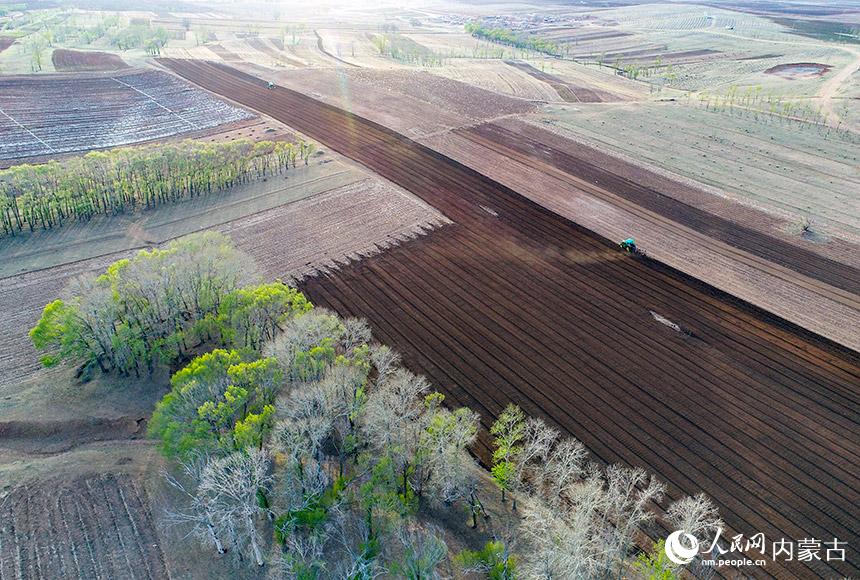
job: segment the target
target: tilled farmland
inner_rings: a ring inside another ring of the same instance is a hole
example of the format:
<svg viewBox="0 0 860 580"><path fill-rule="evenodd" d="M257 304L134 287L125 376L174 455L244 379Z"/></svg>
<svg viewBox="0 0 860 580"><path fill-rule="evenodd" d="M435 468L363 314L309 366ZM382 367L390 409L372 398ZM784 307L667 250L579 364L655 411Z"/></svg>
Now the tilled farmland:
<svg viewBox="0 0 860 580"><path fill-rule="evenodd" d="M110 474L65 481L47 481L17 487L4 499L0 529L0 577L21 579L62 578L139 578L152 580L166 578L168 574L145 493L132 477L122 474Z"/></svg>
<svg viewBox="0 0 860 580"><path fill-rule="evenodd" d="M835 537L853 547L859 543L860 445L856 437L860 415L860 356L655 262L620 254L611 244L490 179L381 126L287 89L266 90L264 82L224 66L170 59L164 63L189 80L282 121L363 164L439 209L456 224L334 272L306 280L302 286L313 301L344 314L366 316L380 340L402 351L413 370L427 374L455 405L468 405L481 413L487 425L506 403L514 401L530 413L544 415L583 441L598 460L644 466L668 483L670 498L703 491L714 499L728 525L728 535L764 533L768 540L816 538L828 542ZM848 554L848 562L770 562L756 574L810 578L858 575L857 555Z"/></svg>
<svg viewBox="0 0 860 580"><path fill-rule="evenodd" d="M112 75L5 77L0 80L0 161L110 147L152 140L205 129L252 117L248 112L228 104L186 84L168 74L156 70Z"/></svg>
<svg viewBox="0 0 860 580"><path fill-rule="evenodd" d="M81 51L65 49L55 49L51 55L53 67L59 72L66 72L70 71L81 72L115 71L130 68L119 55L95 51Z"/></svg>

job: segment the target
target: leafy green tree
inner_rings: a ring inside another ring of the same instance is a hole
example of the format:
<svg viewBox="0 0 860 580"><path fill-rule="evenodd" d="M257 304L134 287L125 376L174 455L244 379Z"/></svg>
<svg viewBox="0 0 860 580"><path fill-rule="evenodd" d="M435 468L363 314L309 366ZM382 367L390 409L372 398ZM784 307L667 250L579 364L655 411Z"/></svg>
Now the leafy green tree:
<svg viewBox="0 0 860 580"><path fill-rule="evenodd" d="M237 449L244 449L250 447L255 447L261 450L267 435L271 430L274 424L275 407L271 405L265 405L260 413L248 413L245 418L237 421L233 431L233 436Z"/></svg>
<svg viewBox="0 0 860 580"><path fill-rule="evenodd" d="M479 551L464 550L455 556L454 563L467 572L485 572L490 580L512 580L516 577L517 557L509 553L504 543L500 541L490 541Z"/></svg>
<svg viewBox="0 0 860 580"><path fill-rule="evenodd" d="M50 366L61 361L82 365L83 371L98 366L102 371L113 370L125 375L154 369L157 365L181 358L190 348L186 343L187 333L198 321L216 312L224 296L235 290L246 273L246 264L225 237L212 231L172 241L166 248L140 252L132 258L116 261L100 277L77 280L67 291L71 296L66 300L53 302L46 307L42 317L30 333L36 348L47 353L41 360Z"/></svg>
<svg viewBox="0 0 860 580"><path fill-rule="evenodd" d="M506 501L506 492L512 489L515 482L516 468L515 460L522 450L521 443L525 434L525 417L523 412L517 405L509 404L491 427L490 432L494 437L493 467L491 472L494 480L502 493L502 502Z"/></svg>
<svg viewBox="0 0 860 580"><path fill-rule="evenodd" d="M245 389L230 389L228 370L243 361L239 352L217 349L192 360L186 367L174 374L171 380L171 391L157 404L149 423L148 430L150 436L160 439L159 447L163 454L169 457L186 457L197 452L213 451L220 445L220 433L238 412L233 410L234 405L227 400L227 393L236 406L242 406L247 397Z"/></svg>
<svg viewBox="0 0 860 580"><path fill-rule="evenodd" d="M171 381L172 389L157 405L149 425L150 436L160 439L160 449L166 456L183 458L195 453L223 450L254 448L261 449L264 441L274 425L275 408L272 404L282 383L282 372L274 358L245 362L238 351L217 349L192 360L186 367L174 374Z"/></svg>
<svg viewBox="0 0 860 580"><path fill-rule="evenodd" d="M264 343L272 340L282 324L288 319L312 310L312 306L301 292L282 283L276 282L236 290L225 296L219 308L218 319L224 340L235 348L246 348L256 352L260 351Z"/></svg>
<svg viewBox="0 0 860 580"><path fill-rule="evenodd" d="M634 568L641 572L644 577L648 580L677 580L678 576L675 572L675 566L668 558L665 551L665 540L661 539L655 545L651 553L644 552L639 555L634 564Z"/></svg>

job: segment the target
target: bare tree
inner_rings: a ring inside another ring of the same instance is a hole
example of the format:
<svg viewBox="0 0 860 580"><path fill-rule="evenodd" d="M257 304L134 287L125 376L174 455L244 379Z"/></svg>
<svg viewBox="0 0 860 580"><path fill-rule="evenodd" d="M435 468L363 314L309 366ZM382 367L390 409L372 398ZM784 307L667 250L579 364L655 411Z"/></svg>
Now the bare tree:
<svg viewBox="0 0 860 580"><path fill-rule="evenodd" d="M546 464L551 450L557 441L560 434L558 430L549 426L541 418L530 418L525 421L521 448L514 458L514 475L513 480L515 489L526 490L530 483L539 487L540 482L536 481L532 477L532 482L527 481L534 471L538 471L538 467ZM518 499L514 496L511 509L516 510Z"/></svg>
<svg viewBox="0 0 860 580"><path fill-rule="evenodd" d="M408 580L433 580L442 578L437 568L447 557L448 549L442 537L441 532L434 527L425 528L415 523L410 523L400 527L395 534L402 552L398 555L391 555L390 559L398 561L391 566L393 573Z"/></svg>
<svg viewBox="0 0 860 580"><path fill-rule="evenodd" d="M341 344L343 348L347 353L351 353L355 348L363 344L369 344L371 340L371 330L366 320L358 318L347 318L342 321L343 327L343 334L341 340Z"/></svg>
<svg viewBox="0 0 860 580"><path fill-rule="evenodd" d="M202 545L212 545L219 554L224 554L225 550L209 508L207 496L200 493L199 489L202 473L208 459L204 457L197 457L191 460L179 463L180 470L188 478L189 484L185 484L165 470L162 474L168 484L186 496L188 504L186 509L177 511L168 509L165 514L165 522L167 526L190 526L187 536L195 537Z"/></svg>
<svg viewBox="0 0 860 580"><path fill-rule="evenodd" d="M632 543L635 532L655 519L655 514L651 506L663 497L665 485L641 468L629 468L618 465L611 465L606 470L606 505L605 514L612 526L614 540L612 543L615 547L619 559L626 557Z"/></svg>
<svg viewBox="0 0 860 580"><path fill-rule="evenodd" d="M693 496L687 496L671 504L666 513L666 519L675 529L684 531L697 537L710 535L724 525L719 515L718 510L711 500L703 493Z"/></svg>
<svg viewBox="0 0 860 580"><path fill-rule="evenodd" d="M587 452L583 444L574 438L566 438L555 445L545 463L538 467L541 471L540 476L544 497L550 506L557 507L561 504L562 492L570 485L584 476Z"/></svg>
<svg viewBox="0 0 860 580"><path fill-rule="evenodd" d="M371 348L370 357L372 362L377 371L378 377L376 382L381 383L387 380L390 375L400 366L401 359L399 354L395 351L384 345L375 345Z"/></svg>
<svg viewBox="0 0 860 580"><path fill-rule="evenodd" d="M199 489L206 498L206 505L216 528L226 530L236 547L240 550L245 547L249 548L257 565L261 566L265 564L260 544L260 536L257 526L257 516L266 510L260 506L260 495L268 492L272 482L270 471L271 462L268 452L252 449L245 452L236 452L222 458L210 460L203 469Z"/></svg>
<svg viewBox="0 0 860 580"><path fill-rule="evenodd" d="M334 563L332 567L333 577L340 578L352 578L366 580L371 580L380 576L386 572L375 552L374 545L379 544L378 530L372 531L366 519L350 510L337 509L333 511L331 519L333 524L332 537L334 544L329 552L329 556Z"/></svg>
<svg viewBox="0 0 860 580"><path fill-rule="evenodd" d="M474 463L466 450L476 439L480 415L467 408L460 408L453 411L432 405L428 411L427 426L420 440L418 452L420 460L416 462L412 480L420 498L426 486L434 491L434 495L448 504L467 493L469 470ZM434 405L441 403L441 395L437 395ZM431 396L428 402L435 399Z"/></svg>
<svg viewBox="0 0 860 580"><path fill-rule="evenodd" d="M407 496L409 472L413 468L421 438L426 426L427 417L421 396L429 390L429 384L426 379L401 368L395 371L369 395L362 416L362 430L364 439L372 449L390 458L401 482L401 492Z"/></svg>

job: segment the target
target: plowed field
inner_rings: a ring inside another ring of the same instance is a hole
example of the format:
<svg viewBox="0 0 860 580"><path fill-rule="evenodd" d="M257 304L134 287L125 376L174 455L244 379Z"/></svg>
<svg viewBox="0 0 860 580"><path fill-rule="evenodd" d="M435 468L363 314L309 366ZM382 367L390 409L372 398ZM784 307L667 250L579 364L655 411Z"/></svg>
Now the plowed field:
<svg viewBox="0 0 860 580"><path fill-rule="evenodd" d="M20 579L67 578L138 578L152 580L169 578L145 492L134 479L124 474L106 474L101 476L84 477L73 480L38 482L19 486L3 499L0 533L0 577Z"/></svg>
<svg viewBox="0 0 860 580"><path fill-rule="evenodd" d="M102 52L92 51L82 51L63 49L55 49L52 54L52 62L57 72L76 71L115 71L129 68L119 55Z"/></svg>
<svg viewBox="0 0 860 580"><path fill-rule="evenodd" d="M703 491L715 499L732 535L763 532L769 540L814 538L860 544L860 440L860 357L660 264L619 254L609 243L490 179L381 126L287 89L266 90L264 82L226 67L190 61L164 61L169 67L193 82L285 122L423 198L453 220L456 224L335 272L307 280L302 286L315 302L370 319L379 339L402 351L413 369L427 374L456 405L466 404L481 412L486 424L511 400L530 413L544 415L583 441L600 461L642 465L669 483L670 498ZM847 562L774 562L748 571L761 576L816 578L860 574L858 556L849 550ZM657 319L666 318L681 328L680 333Z"/></svg>
<svg viewBox="0 0 860 580"><path fill-rule="evenodd" d="M229 105L204 92L192 88L174 77L159 71L137 71L117 74L77 75L3 76L0 80L0 164L10 160L117 146L168 137L179 134L198 131L252 117L248 112Z"/></svg>

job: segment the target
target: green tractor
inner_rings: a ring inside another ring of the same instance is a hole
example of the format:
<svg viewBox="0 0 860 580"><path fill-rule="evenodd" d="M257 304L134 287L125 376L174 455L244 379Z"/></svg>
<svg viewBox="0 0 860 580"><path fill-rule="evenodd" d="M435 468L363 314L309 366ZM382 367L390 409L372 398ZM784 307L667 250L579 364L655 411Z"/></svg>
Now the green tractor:
<svg viewBox="0 0 860 580"><path fill-rule="evenodd" d="M627 238L619 243L619 246L622 250L631 254L643 256L645 255L645 252L638 247L635 242L634 238Z"/></svg>
<svg viewBox="0 0 860 580"><path fill-rule="evenodd" d="M638 249L635 242L634 238L628 238L622 241L621 241L619 245L622 250L633 254L637 253Z"/></svg>

